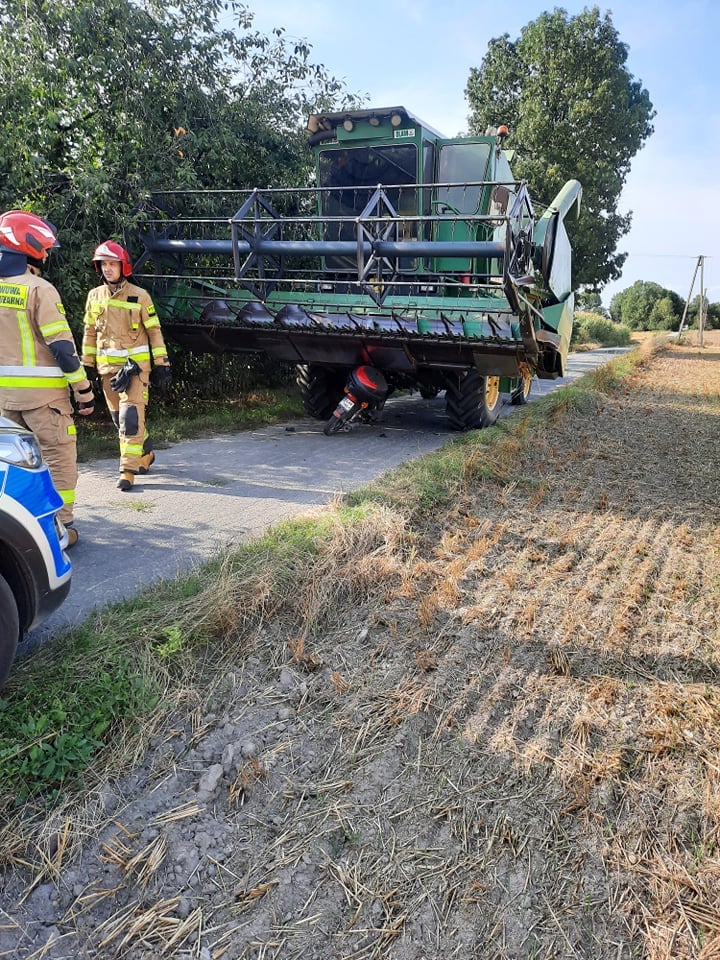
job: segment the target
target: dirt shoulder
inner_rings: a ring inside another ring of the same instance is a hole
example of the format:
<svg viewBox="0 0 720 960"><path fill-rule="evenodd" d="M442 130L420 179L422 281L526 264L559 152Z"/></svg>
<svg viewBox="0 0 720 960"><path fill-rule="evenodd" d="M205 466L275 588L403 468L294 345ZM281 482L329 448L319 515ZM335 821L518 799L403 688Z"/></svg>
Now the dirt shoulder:
<svg viewBox="0 0 720 960"><path fill-rule="evenodd" d="M184 709L154 737L150 753L130 777L94 789L83 804L48 817L33 851L6 848L1 907L0 957L160 957L397 960L560 958L709 960L720 955L720 671L718 667L720 352L706 339L706 347L671 346L636 369L620 389L567 400L530 444L522 425L468 446L466 478L450 511L415 529L391 510L379 509L359 533L342 533L296 609L296 621L268 621L223 651L223 676L210 699L188 686Z"/></svg>

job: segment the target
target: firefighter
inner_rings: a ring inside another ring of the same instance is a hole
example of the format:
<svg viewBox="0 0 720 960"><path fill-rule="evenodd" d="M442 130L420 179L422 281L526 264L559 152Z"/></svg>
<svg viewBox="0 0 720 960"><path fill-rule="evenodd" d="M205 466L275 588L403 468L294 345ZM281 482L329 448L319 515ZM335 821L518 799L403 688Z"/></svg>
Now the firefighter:
<svg viewBox="0 0 720 960"><path fill-rule="evenodd" d="M123 492L131 491L137 474L147 474L155 458L152 442L146 430L146 409L151 381L161 395L165 395L171 384L171 371L158 317L149 293L132 282L132 266L127 249L109 239L94 250L93 261L97 273L102 276L104 282L89 292L85 306L82 360L90 377L99 376L109 412L118 431L120 444L120 476L116 486Z"/></svg>
<svg viewBox="0 0 720 960"><path fill-rule="evenodd" d="M58 290L39 274L51 249L59 246L55 228L39 216L22 210L11 210L0 215L0 414L29 429L35 434L63 504L59 516L68 530L68 548L77 544L78 534L72 522L78 474L76 432L68 387L72 390L78 414L85 416L92 414L94 407L93 391L81 364Z"/></svg>

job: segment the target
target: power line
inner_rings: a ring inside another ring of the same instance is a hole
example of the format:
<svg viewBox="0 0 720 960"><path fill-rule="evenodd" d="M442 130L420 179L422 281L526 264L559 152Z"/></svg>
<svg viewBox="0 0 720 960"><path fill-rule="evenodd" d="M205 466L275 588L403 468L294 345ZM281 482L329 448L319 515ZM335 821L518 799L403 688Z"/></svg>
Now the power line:
<svg viewBox="0 0 720 960"><path fill-rule="evenodd" d="M646 258L657 259L664 258L676 260L683 259L697 260L699 255L679 254L657 254L635 253L628 253L625 259L636 258ZM705 261L714 258L710 256L704 256Z"/></svg>

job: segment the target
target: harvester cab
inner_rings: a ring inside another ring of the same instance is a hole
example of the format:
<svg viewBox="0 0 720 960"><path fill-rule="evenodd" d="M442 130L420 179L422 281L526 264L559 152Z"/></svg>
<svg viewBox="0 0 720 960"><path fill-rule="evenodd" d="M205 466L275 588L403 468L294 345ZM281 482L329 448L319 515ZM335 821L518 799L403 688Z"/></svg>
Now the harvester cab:
<svg viewBox="0 0 720 960"><path fill-rule="evenodd" d="M526 402L532 379L563 376L573 323L571 251L564 220L578 213L582 187L571 179L538 219L526 186L511 175L512 152L504 148L508 129L489 130L485 136L446 138L400 106L312 115L306 128L315 159L314 184L301 190L274 189L205 194L175 191L155 195L154 215L147 215L137 270L145 268L167 334L194 351L257 352L295 365L305 408L312 417L328 419L344 396L349 375L360 366L376 370L389 391L417 388L424 397L444 392L449 425L457 431L485 427L495 422L505 395L513 404Z"/></svg>

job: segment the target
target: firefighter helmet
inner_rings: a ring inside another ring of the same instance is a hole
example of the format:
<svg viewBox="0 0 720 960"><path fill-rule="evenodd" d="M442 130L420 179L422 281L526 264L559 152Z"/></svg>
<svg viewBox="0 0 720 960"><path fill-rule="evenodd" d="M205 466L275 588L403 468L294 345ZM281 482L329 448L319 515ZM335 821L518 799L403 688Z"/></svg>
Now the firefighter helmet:
<svg viewBox="0 0 720 960"><path fill-rule="evenodd" d="M126 277L130 276L132 272L132 264L127 250L115 241L107 240L99 245L94 252L93 259L96 272L100 273L100 262L106 260L112 260L120 262L122 270L122 275Z"/></svg>
<svg viewBox="0 0 720 960"><path fill-rule="evenodd" d="M0 215L0 246L35 260L43 261L49 250L59 246L56 228L47 221L36 215L23 210L11 210Z"/></svg>

